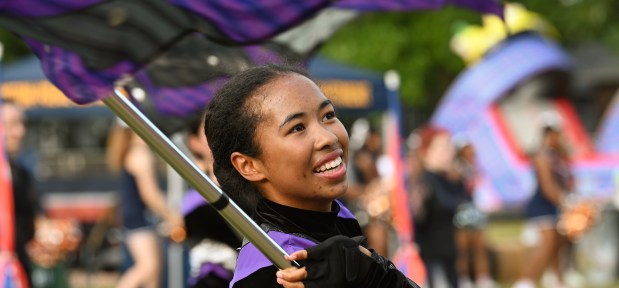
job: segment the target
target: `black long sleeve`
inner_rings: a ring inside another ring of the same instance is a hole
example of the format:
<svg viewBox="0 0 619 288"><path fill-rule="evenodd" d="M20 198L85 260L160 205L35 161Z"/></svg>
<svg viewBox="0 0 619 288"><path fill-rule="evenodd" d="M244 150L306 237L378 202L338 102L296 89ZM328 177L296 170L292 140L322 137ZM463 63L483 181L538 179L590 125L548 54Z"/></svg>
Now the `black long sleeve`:
<svg viewBox="0 0 619 288"><path fill-rule="evenodd" d="M421 288L415 283L400 272L391 261L373 251L372 258L378 265L369 269L368 273L368 277L362 287L374 287L415 288Z"/></svg>
<svg viewBox="0 0 619 288"><path fill-rule="evenodd" d="M257 208L257 222L270 230L289 235L284 242L280 243L283 247L299 245L303 243L311 242L319 244L298 246L294 251L304 249L308 251L308 260L298 262L308 270L308 277L303 281L305 288L318 288L333 287L344 288L348 287L385 288L418 288L418 286L408 279L387 259L375 253L370 257L362 252L359 246L367 247L367 243L356 220L352 216L348 210L340 215L340 206L334 202L332 211L328 213L311 211L306 211L284 206L264 200ZM281 287L277 282L276 274L278 270L275 266L271 265L254 270L251 265L241 266L237 262L237 271L244 271L235 275L238 279L234 281L233 288L264 288ZM242 253L248 249L246 245L241 250L238 262L267 264L261 260L257 260L252 252Z"/></svg>
<svg viewBox="0 0 619 288"><path fill-rule="evenodd" d="M233 288L281 288L282 286L277 283L276 278L276 273L278 270L275 266L271 265L260 269L251 274L239 281L234 284Z"/></svg>

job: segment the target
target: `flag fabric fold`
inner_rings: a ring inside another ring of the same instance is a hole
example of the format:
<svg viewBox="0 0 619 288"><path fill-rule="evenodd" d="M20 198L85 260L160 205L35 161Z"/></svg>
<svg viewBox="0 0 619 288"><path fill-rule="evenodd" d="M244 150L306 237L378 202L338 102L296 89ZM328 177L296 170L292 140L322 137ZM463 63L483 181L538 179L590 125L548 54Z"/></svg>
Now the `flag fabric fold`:
<svg viewBox="0 0 619 288"><path fill-rule="evenodd" d="M41 60L46 74L50 79L65 95L78 104L87 104L106 97L111 93L115 81L128 75L134 76L186 38L195 33L201 34L209 44L220 50L240 50L239 46L263 46L267 40L285 47L290 39L302 39L305 34L295 38L280 38L280 42L272 41L292 28L317 18L321 11L331 7L363 12L372 11L405 11L423 9L437 9L446 5L453 5L469 8L485 13L501 13L502 9L498 0L345 0L338 1L322 0L295 1L291 0L220 0L198 1L172 0L46 0L25 0L21 1L6 1L0 4L0 26L21 35ZM190 92L201 84L182 87L176 86L178 93L171 93L171 89L160 95L175 94L165 103L180 102L179 106L170 115L177 116L190 100L176 98L195 95ZM338 25L333 27L323 26L329 32L322 38L323 42L337 29ZM217 85L204 90L201 94L213 92ZM207 62L204 69L218 69ZM269 52L276 56L280 51L276 49ZM210 95L198 103L208 101ZM153 105L159 105L160 101L155 100ZM176 76L170 72L166 77ZM235 53L240 56L248 53Z"/></svg>
<svg viewBox="0 0 619 288"><path fill-rule="evenodd" d="M340 27L358 15L355 11L331 8L327 8L319 12L317 16L269 40L259 44L230 46L221 44L204 37L198 33L187 35L159 57L134 74L127 85L137 105L166 135L186 127L184 123L199 116L199 112L205 107L218 88L231 76L253 66L271 64L284 64L304 66L317 47L325 41ZM146 95L149 97L134 97L138 95Z"/></svg>

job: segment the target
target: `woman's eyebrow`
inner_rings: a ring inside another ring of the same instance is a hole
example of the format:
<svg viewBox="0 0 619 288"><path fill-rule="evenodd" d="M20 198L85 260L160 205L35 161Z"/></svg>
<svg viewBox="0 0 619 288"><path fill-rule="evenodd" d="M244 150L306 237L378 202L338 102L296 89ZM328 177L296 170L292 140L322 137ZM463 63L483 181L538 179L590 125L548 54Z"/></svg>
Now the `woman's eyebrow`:
<svg viewBox="0 0 619 288"><path fill-rule="evenodd" d="M300 118L304 116L306 114L303 112L297 112L299 113L294 113L290 115L288 115L285 119L282 124L281 123L278 129L282 130L281 129L281 128L291 121L297 118Z"/></svg>
<svg viewBox="0 0 619 288"><path fill-rule="evenodd" d="M280 124L278 129L281 130L281 128L291 121L295 119L303 117L305 114L305 112L297 112L299 113L294 113L287 116L282 123L283 124ZM319 109L322 109L328 106L332 105L332 102L328 99L324 101L319 105Z"/></svg>
<svg viewBox="0 0 619 288"><path fill-rule="evenodd" d="M326 107L326 106L333 105L331 101L327 99L328 100L323 101L319 106L319 109L322 109Z"/></svg>

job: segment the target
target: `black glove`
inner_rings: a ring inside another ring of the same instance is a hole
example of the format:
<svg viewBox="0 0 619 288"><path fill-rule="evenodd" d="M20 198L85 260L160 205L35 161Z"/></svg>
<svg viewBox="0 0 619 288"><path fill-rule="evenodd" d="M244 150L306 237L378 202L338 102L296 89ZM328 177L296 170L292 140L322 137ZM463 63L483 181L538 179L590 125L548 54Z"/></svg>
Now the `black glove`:
<svg viewBox="0 0 619 288"><path fill-rule="evenodd" d="M365 237L361 236L352 239L344 236L334 236L315 246L307 249L308 257L306 261L300 261L302 265L306 266L308 276L304 283L305 287L310 288L338 287L361 287L374 288L387 287L391 288L400 287L417 287L398 271L392 263L374 252L372 252L372 257L366 256L359 248L360 244L365 244Z"/></svg>

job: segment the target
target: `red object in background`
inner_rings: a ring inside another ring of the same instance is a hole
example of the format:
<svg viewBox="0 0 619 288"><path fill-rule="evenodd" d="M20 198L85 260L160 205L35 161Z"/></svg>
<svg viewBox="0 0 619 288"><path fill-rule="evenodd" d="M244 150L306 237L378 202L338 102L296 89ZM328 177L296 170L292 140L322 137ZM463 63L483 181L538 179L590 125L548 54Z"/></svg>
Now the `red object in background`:
<svg viewBox="0 0 619 288"><path fill-rule="evenodd" d="M15 249L14 204L12 183L10 177L10 170L6 156L3 139L0 142L0 215L0 251L10 253L14 253ZM0 122L0 135L4 135L3 125Z"/></svg>
<svg viewBox="0 0 619 288"><path fill-rule="evenodd" d="M44 204L46 215L51 218L63 218L76 220L82 223L94 223L106 217L115 213L116 200L113 194L107 193L81 193L78 195L50 195L44 200Z"/></svg>
<svg viewBox="0 0 619 288"><path fill-rule="evenodd" d="M417 284L421 286L425 284L427 276L427 271L418 251L413 242L414 230L409 205L408 193L405 186L404 164L402 152L402 139L400 133L400 121L397 112L400 109L397 103L391 103L391 110L387 118L387 153L392 161L393 166L391 186L391 206L392 222L397 233L399 242L399 247L392 257L392 261L403 273Z"/></svg>
<svg viewBox="0 0 619 288"><path fill-rule="evenodd" d="M565 128L563 130L566 138L574 150L574 156L578 159L585 159L595 157L596 152L594 146L583 125L574 107L567 98L562 97L555 99L554 106L564 121Z"/></svg>

